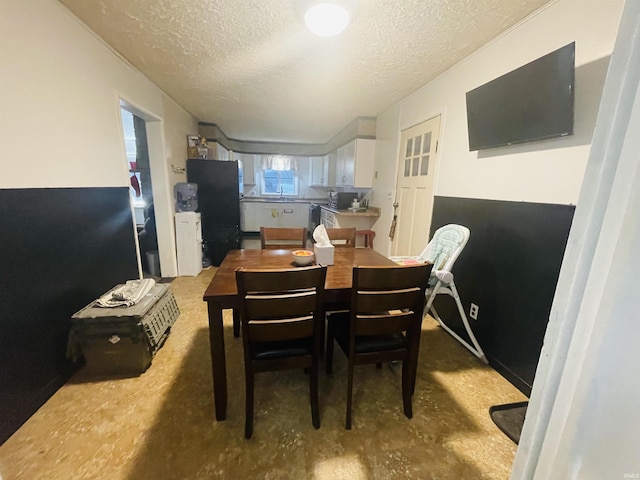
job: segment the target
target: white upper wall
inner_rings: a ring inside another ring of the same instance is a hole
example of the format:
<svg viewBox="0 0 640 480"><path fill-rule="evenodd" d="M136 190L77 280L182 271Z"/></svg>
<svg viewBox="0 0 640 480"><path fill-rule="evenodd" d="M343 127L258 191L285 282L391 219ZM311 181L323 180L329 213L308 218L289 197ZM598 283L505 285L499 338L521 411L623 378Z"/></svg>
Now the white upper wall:
<svg viewBox="0 0 640 480"><path fill-rule="evenodd" d="M197 120L108 47L56 0L0 0L0 188L123 187L129 186L120 104L121 99L146 121L161 268L162 276L176 276L177 272L173 226L173 184L186 178L185 174L175 174L170 166L184 167L186 160L186 136L198 132Z"/></svg>
<svg viewBox="0 0 640 480"><path fill-rule="evenodd" d="M577 0L558 0L539 11L410 96L377 117L376 178L374 182L374 205L382 207L383 213L374 228L386 231L391 221L393 199L388 198L389 192L395 192L396 169L400 131L442 113L442 125L434 194L441 196L564 204L576 204L587 160L608 59L613 49L624 0L581 1ZM575 132L573 136L470 153L468 146L465 93L573 41L576 45ZM379 250L386 251L383 238Z"/></svg>
<svg viewBox="0 0 640 480"><path fill-rule="evenodd" d="M157 87L113 52L60 4L53 0L1 0L0 29L0 125L0 188L57 187L90 187L127 186L128 182L119 103L121 97L140 110L162 121L164 134L164 155L167 161L167 175L160 176L174 181L169 165L186 158L186 133L197 133L197 121L171 100Z"/></svg>

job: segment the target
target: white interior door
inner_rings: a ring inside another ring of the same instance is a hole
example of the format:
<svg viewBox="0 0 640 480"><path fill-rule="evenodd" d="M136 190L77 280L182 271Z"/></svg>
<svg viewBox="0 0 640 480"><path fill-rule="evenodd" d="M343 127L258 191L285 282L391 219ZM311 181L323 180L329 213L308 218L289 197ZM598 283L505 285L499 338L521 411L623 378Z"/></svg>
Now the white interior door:
<svg viewBox="0 0 640 480"><path fill-rule="evenodd" d="M437 158L437 149L440 126L440 115L401 132L396 192L397 215L395 235L392 241L392 255L419 255L428 242L434 196L433 190L435 169Z"/></svg>

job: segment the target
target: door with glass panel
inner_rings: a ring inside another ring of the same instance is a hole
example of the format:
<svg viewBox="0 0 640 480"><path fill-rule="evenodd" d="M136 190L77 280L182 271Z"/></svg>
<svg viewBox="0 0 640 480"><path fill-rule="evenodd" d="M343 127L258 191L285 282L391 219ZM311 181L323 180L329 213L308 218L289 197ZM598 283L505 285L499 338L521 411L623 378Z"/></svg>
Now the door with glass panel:
<svg viewBox="0 0 640 480"><path fill-rule="evenodd" d="M434 195L434 177L437 158L437 149L441 117L437 116L401 132L395 203L395 232L392 242L392 255L419 255L428 242Z"/></svg>

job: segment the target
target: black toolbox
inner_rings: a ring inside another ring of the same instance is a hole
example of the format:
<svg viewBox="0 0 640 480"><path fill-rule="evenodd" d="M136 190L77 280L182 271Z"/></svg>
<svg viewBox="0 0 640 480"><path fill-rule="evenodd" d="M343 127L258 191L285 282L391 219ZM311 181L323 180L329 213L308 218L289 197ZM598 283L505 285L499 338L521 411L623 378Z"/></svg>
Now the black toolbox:
<svg viewBox="0 0 640 480"><path fill-rule="evenodd" d="M76 358L83 354L86 362L86 369L91 375L106 376L136 376L142 374L149 367L154 356L164 343L180 312L172 292L166 284L156 284L142 300L133 306L108 308L98 307L95 301L71 316L72 324L69 343L70 356ZM122 286L118 285L113 290Z"/></svg>

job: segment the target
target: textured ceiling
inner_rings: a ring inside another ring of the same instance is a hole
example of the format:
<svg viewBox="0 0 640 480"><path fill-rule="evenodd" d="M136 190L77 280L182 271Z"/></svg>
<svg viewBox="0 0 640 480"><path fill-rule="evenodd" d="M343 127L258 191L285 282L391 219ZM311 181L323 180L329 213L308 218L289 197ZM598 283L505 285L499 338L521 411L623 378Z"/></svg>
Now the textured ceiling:
<svg viewBox="0 0 640 480"><path fill-rule="evenodd" d="M228 137L242 140L305 143L325 143L357 117L375 117L549 1L545 0L359 0L355 17L345 32L334 38L317 37L307 31L299 13L299 0L59 0L107 43L200 121L217 124Z"/></svg>

